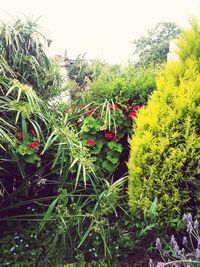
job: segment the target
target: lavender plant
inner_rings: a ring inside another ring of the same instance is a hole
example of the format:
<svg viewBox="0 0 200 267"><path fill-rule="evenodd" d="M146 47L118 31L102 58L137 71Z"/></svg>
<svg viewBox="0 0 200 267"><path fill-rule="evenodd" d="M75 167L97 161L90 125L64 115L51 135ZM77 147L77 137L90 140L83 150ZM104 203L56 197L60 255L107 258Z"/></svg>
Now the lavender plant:
<svg viewBox="0 0 200 267"><path fill-rule="evenodd" d="M156 248L159 252L163 261L158 263L156 266L152 259L150 259L149 263L149 267L166 267L164 266L173 267L195 267L200 266L200 242L199 227L199 223L197 219L193 221L192 213L187 213L189 214L184 214L183 219L183 221L187 228L187 235L183 236L182 243L182 247L179 245L174 235L171 236L170 247L171 245L172 251L173 251L171 256L166 250L163 249L160 238L156 238Z"/></svg>

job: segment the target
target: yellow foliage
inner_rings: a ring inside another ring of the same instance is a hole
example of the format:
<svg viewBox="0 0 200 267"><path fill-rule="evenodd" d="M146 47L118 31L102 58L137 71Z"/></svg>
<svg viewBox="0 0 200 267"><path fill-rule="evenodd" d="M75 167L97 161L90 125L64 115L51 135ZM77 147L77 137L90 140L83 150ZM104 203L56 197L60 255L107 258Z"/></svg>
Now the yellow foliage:
<svg viewBox="0 0 200 267"><path fill-rule="evenodd" d="M181 61L167 64L164 70L161 74L157 82L157 89L150 98L146 107L141 110L136 120L136 124L133 129L134 133L129 141L131 150L128 163L129 175L129 202L132 212L139 218L144 210L149 209L153 201L157 196L158 200L157 210L159 223L163 225L169 224L181 213L194 209L193 205L199 206L200 197L198 192L200 188L200 181L198 177L200 170L197 166L200 155L200 74L200 64L199 60L200 52L200 28L194 23L192 30L185 31L182 38L179 42L180 52L179 50L180 60Z"/></svg>

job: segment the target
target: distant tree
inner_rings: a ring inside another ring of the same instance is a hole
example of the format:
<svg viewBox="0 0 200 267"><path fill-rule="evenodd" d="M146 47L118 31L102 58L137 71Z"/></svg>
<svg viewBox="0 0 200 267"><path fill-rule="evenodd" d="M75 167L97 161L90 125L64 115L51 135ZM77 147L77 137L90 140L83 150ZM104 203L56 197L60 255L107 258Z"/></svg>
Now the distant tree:
<svg viewBox="0 0 200 267"><path fill-rule="evenodd" d="M157 24L155 28L148 30L147 35L145 36L140 37L140 38L133 41L133 44L135 44L135 49L134 54L138 55L139 59L137 65L142 66L146 66L153 63L154 64L159 64L165 62L167 59L167 54L169 51L169 46L170 40L174 39L180 35L180 30L176 24L172 22L161 22Z"/></svg>
<svg viewBox="0 0 200 267"><path fill-rule="evenodd" d="M73 63L68 68L68 75L69 79L76 82L79 87L83 89L87 86L89 82L93 81L99 77L103 72L111 71L112 73L119 72L120 70L120 66L116 65L109 65L108 63L104 62L97 58L96 59L88 60L85 58L85 54L81 55L78 55L78 56Z"/></svg>
<svg viewBox="0 0 200 267"><path fill-rule="evenodd" d="M91 80L92 80L92 76L93 74L89 67L89 63L87 59L85 59L85 54L81 55L81 53L75 60L68 68L68 76L70 80L75 81L78 85L79 87L83 88L87 85L88 79Z"/></svg>

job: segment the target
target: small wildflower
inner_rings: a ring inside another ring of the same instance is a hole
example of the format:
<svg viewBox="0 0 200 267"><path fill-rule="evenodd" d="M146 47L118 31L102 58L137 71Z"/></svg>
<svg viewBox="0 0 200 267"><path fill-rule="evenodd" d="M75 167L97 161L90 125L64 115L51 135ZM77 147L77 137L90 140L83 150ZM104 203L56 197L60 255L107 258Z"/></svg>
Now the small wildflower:
<svg viewBox="0 0 200 267"><path fill-rule="evenodd" d="M95 144L95 140L91 139L87 139L89 140L86 140L86 145L94 145Z"/></svg>
<svg viewBox="0 0 200 267"><path fill-rule="evenodd" d="M111 133L105 133L104 136L106 139L113 139L114 137L115 136Z"/></svg>
<svg viewBox="0 0 200 267"><path fill-rule="evenodd" d="M198 247L196 250L196 259L199 260L200 260L200 249Z"/></svg>
<svg viewBox="0 0 200 267"><path fill-rule="evenodd" d="M183 220L186 225L190 222L192 223L193 219L192 218L192 214L190 213L186 214L184 214L183 219Z"/></svg>
<svg viewBox="0 0 200 267"><path fill-rule="evenodd" d="M142 107L138 105L134 105L133 108L135 110L137 110L141 108Z"/></svg>
<svg viewBox="0 0 200 267"><path fill-rule="evenodd" d="M193 230L192 222L190 220L187 225L187 232L191 234Z"/></svg>
<svg viewBox="0 0 200 267"><path fill-rule="evenodd" d="M160 238L157 238L156 241L156 247L158 250L162 249L162 244L161 246Z"/></svg>
<svg viewBox="0 0 200 267"><path fill-rule="evenodd" d="M195 219L194 225L194 229L197 230L198 230L199 224L200 223L196 220Z"/></svg>
<svg viewBox="0 0 200 267"><path fill-rule="evenodd" d="M70 111L72 111L70 110L74 108L74 106L71 106L64 109L69 112Z"/></svg>
<svg viewBox="0 0 200 267"><path fill-rule="evenodd" d="M197 164L197 168L200 168L200 159L199 159Z"/></svg>
<svg viewBox="0 0 200 267"><path fill-rule="evenodd" d="M101 114L100 113L96 113L95 116L97 117L101 117Z"/></svg>
<svg viewBox="0 0 200 267"><path fill-rule="evenodd" d="M173 247L175 243L176 245L176 240L173 234L171 237L171 241L170 242Z"/></svg>
<svg viewBox="0 0 200 267"><path fill-rule="evenodd" d="M109 104L109 108L114 110L119 109L119 106L116 104Z"/></svg>
<svg viewBox="0 0 200 267"><path fill-rule="evenodd" d="M156 267L164 267L166 265L162 262L159 262Z"/></svg>
<svg viewBox="0 0 200 267"><path fill-rule="evenodd" d="M136 112L130 112L128 115L128 117L136 117L137 116Z"/></svg>
<svg viewBox="0 0 200 267"><path fill-rule="evenodd" d="M149 261L149 267L154 267L153 260L151 258Z"/></svg>
<svg viewBox="0 0 200 267"><path fill-rule="evenodd" d="M186 246L188 245L188 241L186 236L184 236L183 239L182 243L185 247Z"/></svg>
<svg viewBox="0 0 200 267"><path fill-rule="evenodd" d="M34 142L27 144L26 145L27 148L33 148L33 149L37 147L37 145L38 147L40 143L38 141L34 141Z"/></svg>
<svg viewBox="0 0 200 267"><path fill-rule="evenodd" d="M197 241L197 248L200 249L200 238L198 238Z"/></svg>
<svg viewBox="0 0 200 267"><path fill-rule="evenodd" d="M35 135L35 133L36 133L34 129L31 129L30 131L31 135Z"/></svg>
<svg viewBox="0 0 200 267"><path fill-rule="evenodd" d="M17 134L17 137L20 141L23 137L23 132L21 131Z"/></svg>

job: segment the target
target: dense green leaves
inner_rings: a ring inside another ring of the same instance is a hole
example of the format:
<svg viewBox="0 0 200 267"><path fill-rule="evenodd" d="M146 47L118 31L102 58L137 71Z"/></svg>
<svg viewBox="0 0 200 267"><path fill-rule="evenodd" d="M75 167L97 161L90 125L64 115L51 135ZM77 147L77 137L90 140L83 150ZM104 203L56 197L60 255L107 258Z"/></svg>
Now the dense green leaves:
<svg viewBox="0 0 200 267"><path fill-rule="evenodd" d="M157 24L155 28L149 30L146 36L143 36L133 42L135 45L135 52L134 52L139 58L137 65L142 66L147 66L150 64L159 64L167 61L167 54L169 51L169 42L180 35L180 30L175 23L169 22L161 22Z"/></svg>
<svg viewBox="0 0 200 267"><path fill-rule="evenodd" d="M1 22L0 29L0 53L1 55L0 64L3 70L4 75L20 80L23 83L27 83L33 86L33 87L37 92L37 94L46 99L53 95L57 95L59 90L61 86L62 80L57 68L53 62L48 58L44 50L47 49L47 41L44 35L40 31L36 20L27 19L24 23L20 18L11 23L5 22L7 23Z"/></svg>

